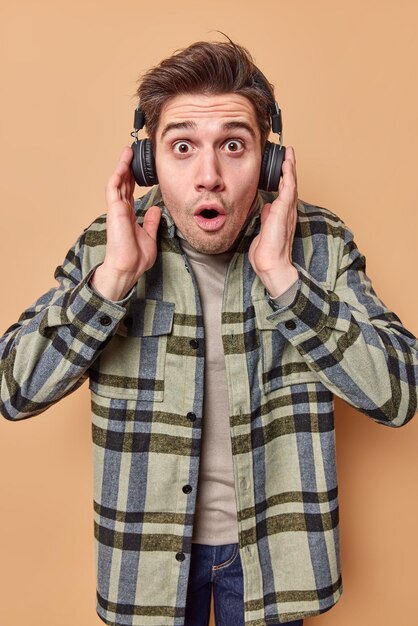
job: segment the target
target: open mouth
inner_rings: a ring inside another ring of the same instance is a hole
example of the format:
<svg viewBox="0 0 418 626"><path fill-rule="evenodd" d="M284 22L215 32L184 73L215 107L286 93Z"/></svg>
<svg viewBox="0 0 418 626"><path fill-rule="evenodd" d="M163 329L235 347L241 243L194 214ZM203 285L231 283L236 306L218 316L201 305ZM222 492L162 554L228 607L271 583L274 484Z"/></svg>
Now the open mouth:
<svg viewBox="0 0 418 626"><path fill-rule="evenodd" d="M203 211L201 211L200 215L206 219L212 219L216 218L219 214L219 212L215 209L203 209Z"/></svg>
<svg viewBox="0 0 418 626"><path fill-rule="evenodd" d="M204 206L195 211L194 218L199 227L206 231L215 231L221 228L225 222L226 216L221 207L218 208L213 206L204 207Z"/></svg>

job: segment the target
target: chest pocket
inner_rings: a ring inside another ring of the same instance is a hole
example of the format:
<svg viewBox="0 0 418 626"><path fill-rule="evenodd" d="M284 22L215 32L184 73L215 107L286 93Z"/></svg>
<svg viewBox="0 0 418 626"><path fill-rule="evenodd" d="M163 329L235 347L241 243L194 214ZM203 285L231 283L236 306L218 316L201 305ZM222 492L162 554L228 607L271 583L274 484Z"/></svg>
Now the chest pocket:
<svg viewBox="0 0 418 626"><path fill-rule="evenodd" d="M256 322L259 333L259 337L261 354L261 374L263 387L266 394L289 385L310 382L319 382L319 378L315 372L311 370L297 349L283 336L279 330L272 329L271 324L266 318L264 303L254 302L256 317Z"/></svg>
<svg viewBox="0 0 418 626"><path fill-rule="evenodd" d="M119 325L114 335L90 371L90 388L99 395L111 398L134 399L153 402L164 400L164 386L167 339L172 330L174 311L174 303L146 299L134 301L130 306L128 313Z"/></svg>

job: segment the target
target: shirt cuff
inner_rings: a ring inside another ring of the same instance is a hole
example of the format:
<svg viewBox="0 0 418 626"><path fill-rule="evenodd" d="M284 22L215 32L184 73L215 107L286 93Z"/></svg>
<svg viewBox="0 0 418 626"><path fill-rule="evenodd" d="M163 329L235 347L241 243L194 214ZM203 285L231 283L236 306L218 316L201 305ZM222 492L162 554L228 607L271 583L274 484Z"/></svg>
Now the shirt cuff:
<svg viewBox="0 0 418 626"><path fill-rule="evenodd" d="M296 295L298 287L298 278L285 292L276 297L269 296L269 300L271 304L273 309L276 310L289 306L293 301Z"/></svg>

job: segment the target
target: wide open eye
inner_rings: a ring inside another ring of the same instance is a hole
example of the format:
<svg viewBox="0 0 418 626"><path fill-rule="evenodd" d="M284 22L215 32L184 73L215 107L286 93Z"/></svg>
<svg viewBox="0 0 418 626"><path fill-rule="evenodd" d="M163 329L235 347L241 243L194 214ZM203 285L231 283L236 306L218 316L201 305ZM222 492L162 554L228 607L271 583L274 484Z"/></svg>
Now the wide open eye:
<svg viewBox="0 0 418 626"><path fill-rule="evenodd" d="M178 141L173 145L173 149L174 153L180 155L184 155L188 154L191 150L191 146L188 142L184 141Z"/></svg>
<svg viewBox="0 0 418 626"><path fill-rule="evenodd" d="M231 139L233 140L228 140L224 145L225 151L233 153L242 151L244 147L244 143L240 140L236 139Z"/></svg>

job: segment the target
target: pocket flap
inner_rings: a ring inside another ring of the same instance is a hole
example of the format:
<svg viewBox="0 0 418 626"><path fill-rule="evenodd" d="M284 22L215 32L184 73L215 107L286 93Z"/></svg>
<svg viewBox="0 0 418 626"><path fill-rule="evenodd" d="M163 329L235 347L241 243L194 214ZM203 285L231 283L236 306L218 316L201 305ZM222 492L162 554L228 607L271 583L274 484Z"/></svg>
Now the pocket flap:
<svg viewBox="0 0 418 626"><path fill-rule="evenodd" d="M116 334L124 336L142 337L153 336L166 335L171 332L173 323L175 304L171 302L147 299L135 300L130 304L127 314L117 327Z"/></svg>
<svg viewBox="0 0 418 626"><path fill-rule="evenodd" d="M256 323L260 338L260 345L262 356L262 380L265 393L280 389L291 384L300 384L310 382L319 382L318 374L312 370L297 348L293 346L290 342L281 332L274 328L274 323L265 316L265 303L260 301L254 302L256 318Z"/></svg>

